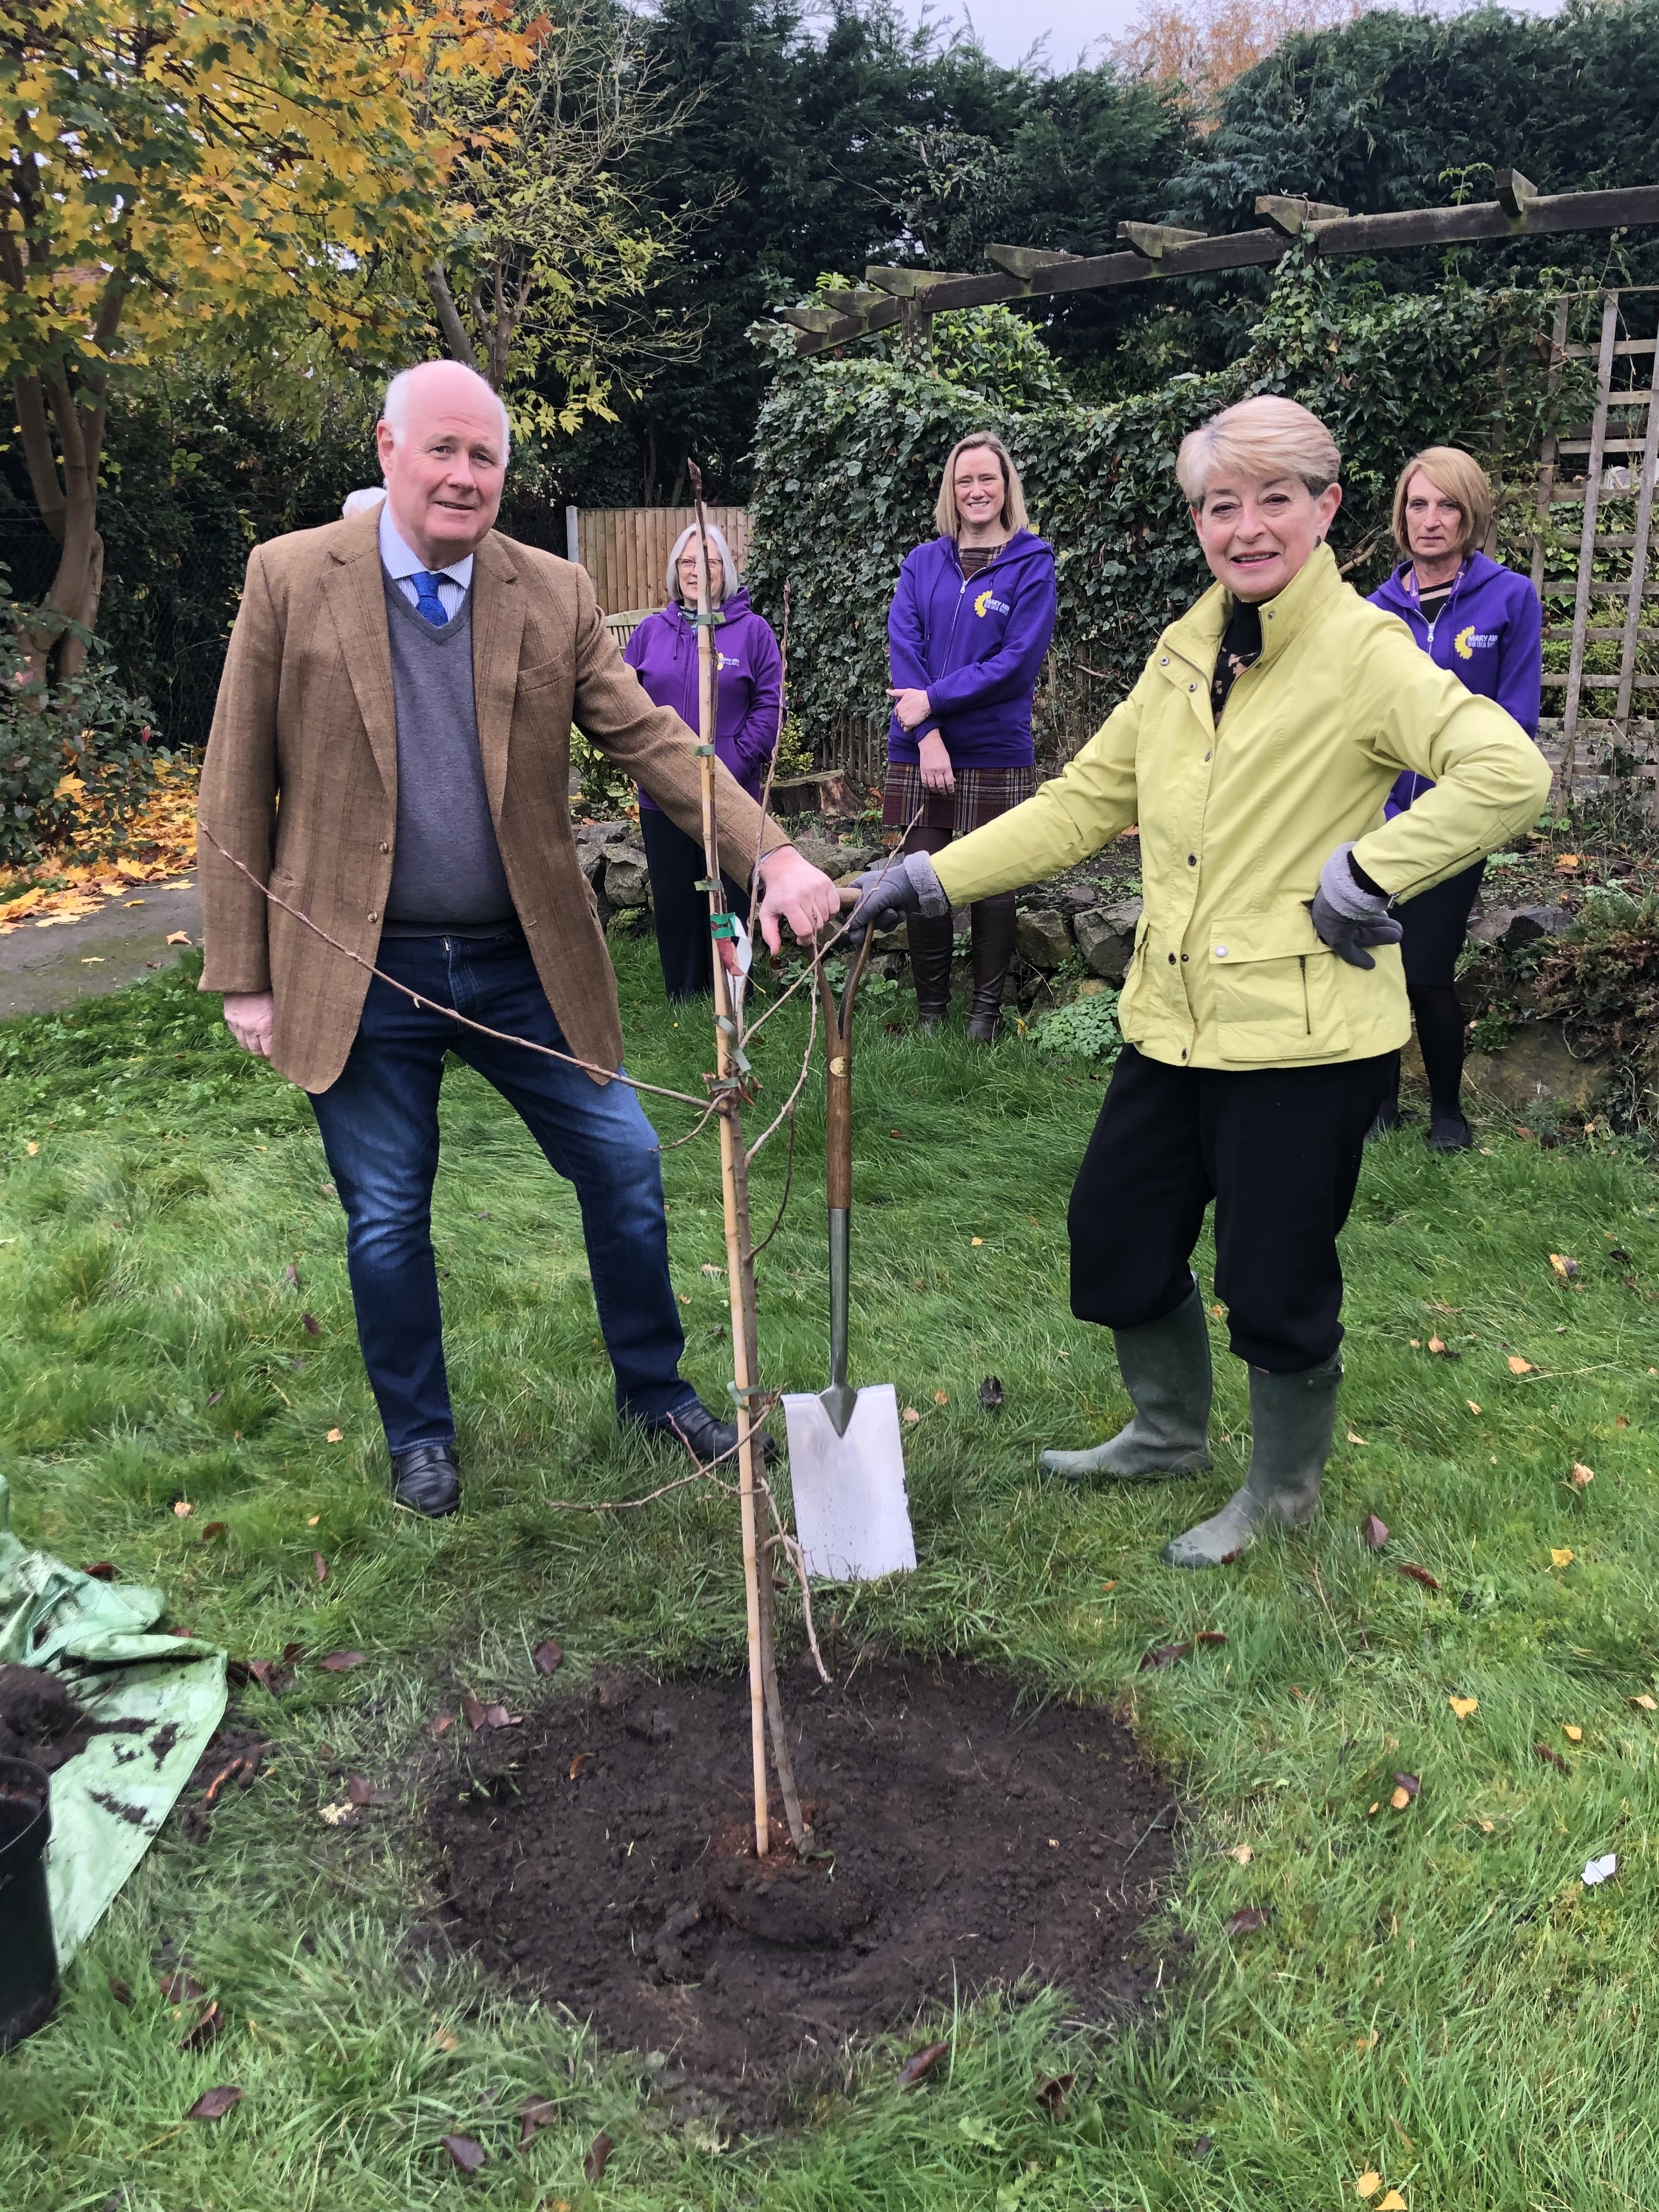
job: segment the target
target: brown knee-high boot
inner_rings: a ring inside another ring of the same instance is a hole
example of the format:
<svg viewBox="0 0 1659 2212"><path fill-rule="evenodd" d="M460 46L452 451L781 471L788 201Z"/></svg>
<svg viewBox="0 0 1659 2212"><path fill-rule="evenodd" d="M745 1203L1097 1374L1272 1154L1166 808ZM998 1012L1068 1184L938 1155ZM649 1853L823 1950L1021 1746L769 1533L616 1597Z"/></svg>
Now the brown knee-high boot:
<svg viewBox="0 0 1659 2212"><path fill-rule="evenodd" d="M1015 893L1008 892L976 901L971 907L973 993L968 1032L971 1040L994 1042L1000 1034L1003 994L1014 950L1017 917Z"/></svg>
<svg viewBox="0 0 1659 2212"><path fill-rule="evenodd" d="M951 915L949 912L939 917L910 916L907 925L908 950L917 1002L918 1025L930 1029L944 1023L949 1006L953 940Z"/></svg>

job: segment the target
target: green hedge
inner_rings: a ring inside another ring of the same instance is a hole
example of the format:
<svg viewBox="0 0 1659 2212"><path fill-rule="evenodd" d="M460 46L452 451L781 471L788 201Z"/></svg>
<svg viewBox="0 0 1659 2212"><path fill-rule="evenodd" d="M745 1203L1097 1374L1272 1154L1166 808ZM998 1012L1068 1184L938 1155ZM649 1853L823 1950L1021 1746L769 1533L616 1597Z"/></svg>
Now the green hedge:
<svg viewBox="0 0 1659 2212"><path fill-rule="evenodd" d="M1249 353L1221 373L1181 375L1152 393L1102 407L1054 400L1053 364L1026 324L1000 307L939 318L935 362L878 354L783 363L760 416L748 579L757 606L777 624L789 586L791 707L821 756L845 740L850 722L885 720L885 615L902 557L933 530L931 514L944 457L955 440L975 428L994 427L1017 458L1035 526L1055 545L1060 588L1056 644L1039 702L1039 747L1050 756L1068 750L1132 684L1158 635L1208 581L1173 468L1181 437L1223 406L1257 391L1286 392L1312 407L1332 428L1344 454L1345 503L1332 542L1355 582L1368 589L1387 568L1387 514L1397 471L1412 452L1431 443L1455 443L1480 453L1515 493L1517 544L1540 429L1584 415L1587 386L1576 364L1549 398L1539 332L1548 325L1541 295L1528 291L1480 292L1451 282L1427 295L1360 298L1297 254L1285 261Z"/></svg>

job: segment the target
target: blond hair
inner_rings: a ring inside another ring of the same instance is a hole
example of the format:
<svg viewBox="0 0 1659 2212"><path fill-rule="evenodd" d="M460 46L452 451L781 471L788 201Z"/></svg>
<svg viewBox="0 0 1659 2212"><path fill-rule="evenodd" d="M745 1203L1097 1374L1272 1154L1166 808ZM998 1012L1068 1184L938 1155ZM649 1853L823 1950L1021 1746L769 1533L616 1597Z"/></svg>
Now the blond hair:
<svg viewBox="0 0 1659 2212"><path fill-rule="evenodd" d="M1030 526L1019 474L1005 445L995 434L988 430L969 434L957 442L947 458L935 509L935 523L939 535L954 538L960 535L961 521L954 495L954 469L963 453L983 448L997 457L1004 480L1005 495L1000 519L1003 527L1012 532Z"/></svg>
<svg viewBox="0 0 1659 2212"><path fill-rule="evenodd" d="M1463 532L1457 551L1463 556L1485 543L1492 526L1494 502L1491 483L1480 465L1465 451L1449 447L1432 447L1417 453L1401 471L1395 492L1392 515L1392 532L1401 553L1409 558L1412 553L1407 530L1407 501L1411 478L1419 471L1425 475L1435 489L1455 503L1462 518Z"/></svg>
<svg viewBox="0 0 1659 2212"><path fill-rule="evenodd" d="M1287 476L1297 477L1316 495L1337 481L1341 459L1334 437L1320 419L1298 403L1279 395L1261 394L1231 406L1188 434L1181 443L1176 461L1176 477L1191 507L1200 512L1210 484L1220 469L1236 470L1243 480L1258 483Z"/></svg>

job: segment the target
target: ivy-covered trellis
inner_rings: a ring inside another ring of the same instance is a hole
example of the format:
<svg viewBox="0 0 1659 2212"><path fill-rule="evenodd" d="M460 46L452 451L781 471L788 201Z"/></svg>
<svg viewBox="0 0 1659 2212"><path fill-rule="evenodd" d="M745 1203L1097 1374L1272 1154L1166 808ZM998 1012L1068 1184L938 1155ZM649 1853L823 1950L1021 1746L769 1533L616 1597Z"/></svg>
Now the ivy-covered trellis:
<svg viewBox="0 0 1659 2212"><path fill-rule="evenodd" d="M1546 430L1561 431L1585 413L1590 379L1573 362L1550 390L1545 298L1533 290L1483 291L1451 281L1425 295L1358 301L1300 251L1284 260L1250 350L1221 373L1180 375L1154 392L1104 406L1073 404L1031 325L1000 306L936 317L930 359L884 338L883 356L783 362L759 422L749 580L757 605L775 621L790 585L792 714L821 759L874 755L873 733L885 723L885 613L902 559L928 534L942 460L955 440L976 427L996 428L1017 458L1033 521L1057 551L1060 610L1054 650L1038 704L1040 748L1049 761L1068 751L1131 684L1159 630L1192 601L1206 579L1173 466L1182 435L1221 407L1256 391L1287 392L1328 422L1343 452L1346 499L1332 544L1356 583L1369 588L1389 561L1388 511L1397 469L1411 453L1431 442L1456 443L1480 454L1504 489L1501 551L1528 567L1536 457Z"/></svg>

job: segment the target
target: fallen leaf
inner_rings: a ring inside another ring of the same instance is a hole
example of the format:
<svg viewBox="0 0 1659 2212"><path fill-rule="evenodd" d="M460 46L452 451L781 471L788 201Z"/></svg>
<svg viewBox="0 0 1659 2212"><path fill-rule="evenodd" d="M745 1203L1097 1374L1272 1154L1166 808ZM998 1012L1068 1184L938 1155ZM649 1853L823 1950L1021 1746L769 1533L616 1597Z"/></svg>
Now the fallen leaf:
<svg viewBox="0 0 1659 2212"><path fill-rule="evenodd" d="M1553 1747L1540 1741L1534 1745L1534 1754L1542 1761L1553 1765L1564 1774L1571 1771L1566 1761Z"/></svg>
<svg viewBox="0 0 1659 2212"><path fill-rule="evenodd" d="M700 1272L703 1276L716 1279L723 1279L726 1270L716 1265L706 1262L702 1264Z"/></svg>
<svg viewBox="0 0 1659 2212"><path fill-rule="evenodd" d="M1213 1317L1218 1320L1224 1317L1224 1308L1219 1304L1213 1304L1211 1308L1211 1311Z"/></svg>
<svg viewBox="0 0 1659 2212"><path fill-rule="evenodd" d="M179 1499L174 1502L172 1509L175 1516L182 1519L190 1516L193 1512L193 1505L189 1500Z"/></svg>
<svg viewBox="0 0 1659 2212"><path fill-rule="evenodd" d="M320 1336L323 1332L320 1323L308 1312L301 1316L302 1327L310 1336Z"/></svg>
<svg viewBox="0 0 1659 2212"><path fill-rule="evenodd" d="M475 2139L458 2134L447 2134L441 2138L441 2143L457 2168L468 2174L477 2173L486 2162L486 2154L483 2148Z"/></svg>
<svg viewBox="0 0 1659 2212"><path fill-rule="evenodd" d="M452 2052L459 2047L459 2039L453 2031L443 2027L434 2032L431 2041L434 2047L445 2052Z"/></svg>
<svg viewBox="0 0 1659 2212"><path fill-rule="evenodd" d="M326 1433L325 1441L331 1444L337 1443L343 1440L343 1431L337 1427L330 1429Z"/></svg>
<svg viewBox="0 0 1659 2212"><path fill-rule="evenodd" d="M1149 1650L1142 1656L1138 1672L1166 1668L1188 1655L1191 1648L1189 1644L1182 1642L1169 1644Z"/></svg>
<svg viewBox="0 0 1659 2212"><path fill-rule="evenodd" d="M582 1751L575 1753L571 1760L568 1771L568 1779L573 1782L578 1779L581 1771L594 1756L589 1752Z"/></svg>
<svg viewBox="0 0 1659 2212"><path fill-rule="evenodd" d="M908 1407L903 1409L902 1418L906 1424L915 1424L920 1422L921 1415L918 1409Z"/></svg>
<svg viewBox="0 0 1659 2212"><path fill-rule="evenodd" d="M1351 1444L1363 1447L1366 1445L1367 1441L1357 1434L1352 1429L1349 1429L1346 1433L1346 1440Z"/></svg>
<svg viewBox="0 0 1659 2212"><path fill-rule="evenodd" d="M1375 1815L1380 1810L1380 1801L1371 1802L1368 1808L1368 1817Z"/></svg>
<svg viewBox="0 0 1659 2212"><path fill-rule="evenodd" d="M1382 2177L1376 2170L1369 2170L1358 2178L1354 2185L1354 2191L1357 2197L1363 2200L1368 2200L1377 2193L1382 2185Z"/></svg>
<svg viewBox="0 0 1659 2212"><path fill-rule="evenodd" d="M1103 1594L1109 1593L1115 1589L1118 1582L1115 1578L1103 1583L1101 1586Z"/></svg>
<svg viewBox="0 0 1659 2212"><path fill-rule="evenodd" d="M494 1730L520 1723L522 1717L511 1716L504 1704L492 1703L485 1708L484 1718L486 1724Z"/></svg>
<svg viewBox="0 0 1659 2212"><path fill-rule="evenodd" d="M1270 1916L1266 1910L1259 1908L1245 1908L1231 1914L1224 1923L1223 1932L1229 1936L1236 1936L1259 1930L1267 1924Z"/></svg>
<svg viewBox="0 0 1659 2212"><path fill-rule="evenodd" d="M994 1375L982 1379L979 1388L979 1398L982 1407L988 1410L994 1410L1001 1407L1005 1400L1004 1387L1000 1379Z"/></svg>
<svg viewBox="0 0 1659 2212"><path fill-rule="evenodd" d="M168 945L180 945L188 946L192 941L187 933L181 931L177 931L167 934L164 942Z"/></svg>
<svg viewBox="0 0 1659 2212"><path fill-rule="evenodd" d="M1472 1414L1479 1416L1482 1410L1477 1402L1470 1399L1466 1401Z"/></svg>
<svg viewBox="0 0 1659 2212"><path fill-rule="evenodd" d="M1583 1732L1582 1727L1575 1724L1564 1724L1563 1732L1570 1742L1576 1744L1582 1742Z"/></svg>
<svg viewBox="0 0 1659 2212"><path fill-rule="evenodd" d="M428 1734L435 1739L440 1738L453 1723L453 1716L447 1711L439 1711L428 1724Z"/></svg>
<svg viewBox="0 0 1659 2212"><path fill-rule="evenodd" d="M1616 1872L1618 1863L1617 1854L1610 1852L1602 1856L1589 1861L1586 1863L1581 1879L1585 1887L1596 1887L1606 1881Z"/></svg>
<svg viewBox="0 0 1659 2212"><path fill-rule="evenodd" d="M319 1809L319 1816L326 1824L334 1827L358 1826L358 1813L348 1798L335 1802L323 1805Z"/></svg>
<svg viewBox="0 0 1659 2212"><path fill-rule="evenodd" d="M1420 1778L1409 1772L1396 1771L1395 1778L1397 1787L1404 1790L1408 1800L1415 1798L1419 1793L1421 1786Z"/></svg>
<svg viewBox="0 0 1659 2212"><path fill-rule="evenodd" d="M1444 1354L1447 1348L1444 1341L1437 1335L1432 1334L1428 1340L1428 1348L1431 1353L1436 1355Z"/></svg>
<svg viewBox="0 0 1659 2212"><path fill-rule="evenodd" d="M201 1532L199 1540L204 1545L226 1534L228 1531L228 1524L221 1521L215 1521L205 1524Z"/></svg>
<svg viewBox="0 0 1659 2212"><path fill-rule="evenodd" d="M180 2039L179 2049L188 2051L204 2048L222 2033L226 2024L222 2011L217 2002L210 2003L197 2022Z"/></svg>
<svg viewBox="0 0 1659 2212"><path fill-rule="evenodd" d="M1390 1533L1389 1528L1376 1514L1370 1514L1362 1524L1362 1533L1370 1551L1378 1552L1389 1543Z"/></svg>
<svg viewBox="0 0 1659 2212"><path fill-rule="evenodd" d="M365 1662L366 1656L362 1650L348 1650L336 1652L325 1657L319 1663L325 1671L338 1672L348 1671Z"/></svg>
<svg viewBox="0 0 1659 2212"><path fill-rule="evenodd" d="M26 1152L27 1156L31 1158L38 1156L40 1150L39 1141L34 1140L28 1140L26 1145Z"/></svg>
<svg viewBox="0 0 1659 2212"><path fill-rule="evenodd" d="M206 1402L209 1409L215 1407L222 1401L224 1395L223 1389L215 1391L210 1395Z"/></svg>
<svg viewBox="0 0 1659 2212"><path fill-rule="evenodd" d="M112 1583L116 1578L117 1571L113 1562L105 1560L89 1564L82 1571L88 1577Z"/></svg>
<svg viewBox="0 0 1659 2212"><path fill-rule="evenodd" d="M1577 1276L1581 1271L1577 1260L1563 1255L1553 1253L1549 1255L1550 1266L1559 1279L1567 1280Z"/></svg>
<svg viewBox="0 0 1659 2212"><path fill-rule="evenodd" d="M1065 2099L1076 2082L1075 2072L1068 2072L1047 2080L1039 2086L1036 2092L1036 2101L1046 2110L1051 2119L1058 2121L1063 2118Z"/></svg>
<svg viewBox="0 0 1659 2212"><path fill-rule="evenodd" d="M1578 854L1563 853L1557 856L1555 865L1558 871L1570 872L1575 871L1580 866L1581 857Z"/></svg>
<svg viewBox="0 0 1659 2212"><path fill-rule="evenodd" d="M1659 1700L1656 1700L1650 1693L1643 1692L1632 1697L1629 1701L1634 1706L1649 1712L1659 1711Z"/></svg>
<svg viewBox="0 0 1659 2212"><path fill-rule="evenodd" d="M532 1655L532 1663L538 1674L550 1675L558 1670L562 1662L564 1655L561 1646L556 1642L548 1639L538 1644Z"/></svg>
<svg viewBox="0 0 1659 2212"><path fill-rule="evenodd" d="M309 1528L313 1528L319 1525L320 1519L320 1515L314 1515L307 1518L306 1525Z"/></svg>
<svg viewBox="0 0 1659 2212"><path fill-rule="evenodd" d="M185 2117L189 2119L216 2121L222 2118L243 2100L245 2092L239 2085L218 2085L205 2091L191 2107Z"/></svg>
<svg viewBox="0 0 1659 2212"><path fill-rule="evenodd" d="M107 1977L107 1984L110 1994L114 2000L125 2007L131 2008L133 1999L131 1986L120 1978L112 1975Z"/></svg>
<svg viewBox="0 0 1659 2212"><path fill-rule="evenodd" d="M1552 1547L1550 1555L1553 1565L1557 1568L1564 1568L1573 1563L1575 1556L1571 1547Z"/></svg>
<svg viewBox="0 0 1659 2212"><path fill-rule="evenodd" d="M1407 2212L1407 2201L1398 2190L1391 2189L1377 2203L1375 2212Z"/></svg>
<svg viewBox="0 0 1659 2212"><path fill-rule="evenodd" d="M1442 1586L1438 1580L1425 1568L1416 1563L1408 1561L1401 1563L1396 1571L1402 1577L1408 1578L1433 1591L1439 1591Z"/></svg>
<svg viewBox="0 0 1659 2212"><path fill-rule="evenodd" d="M205 1989L187 1971L179 1970L161 1980L160 1986L162 1996L169 2004L180 2005L198 2001L205 1996Z"/></svg>
<svg viewBox="0 0 1659 2212"><path fill-rule="evenodd" d="M299 1279L296 1263L290 1261L284 1268L285 1279L297 1288L299 1284Z"/></svg>
<svg viewBox="0 0 1659 2212"><path fill-rule="evenodd" d="M1254 1856L1253 1848L1247 1844L1242 1844L1231 1850L1227 1855L1241 1866L1247 1866L1252 1863Z"/></svg>
<svg viewBox="0 0 1659 2212"><path fill-rule="evenodd" d="M1616 1417L1615 1423L1615 1429L1620 1430L1628 1429L1630 1425L1627 1417L1621 1414Z"/></svg>
<svg viewBox="0 0 1659 2212"><path fill-rule="evenodd" d="M1413 1338L1408 1340L1409 1347L1413 1349L1421 1349L1420 1340Z"/></svg>
<svg viewBox="0 0 1659 2212"><path fill-rule="evenodd" d="M325 1583L328 1576L328 1565L325 1558L319 1550L312 1554L313 1571L316 1580L319 1585Z"/></svg>
<svg viewBox="0 0 1659 2212"><path fill-rule="evenodd" d="M940 1406L948 1405L949 1401L948 1394L942 1389L937 1389L934 1394L934 1402Z"/></svg>
<svg viewBox="0 0 1659 2212"><path fill-rule="evenodd" d="M552 2100L538 2095L525 2099L518 2109L520 2120L520 2133L518 2148L521 2152L527 2148L540 2127L554 2124L558 2118L557 2106Z"/></svg>
<svg viewBox="0 0 1659 2212"><path fill-rule="evenodd" d="M1483 1818L1478 1822L1482 1833L1490 1834L1495 1832L1495 1825L1491 1820Z"/></svg>
<svg viewBox="0 0 1659 2212"><path fill-rule="evenodd" d="M976 1237L970 1239L970 1247L978 1248L982 1246L984 1242L983 1238Z"/></svg>
<svg viewBox="0 0 1659 2212"><path fill-rule="evenodd" d="M485 1708L482 1701L468 1692L461 1700L462 1711L471 1728L477 1732L485 1725Z"/></svg>
<svg viewBox="0 0 1659 2212"><path fill-rule="evenodd" d="M951 2046L947 2042L935 2042L921 2047L908 2057L899 2069L897 2081L900 2089L908 2089L921 2081L949 2051Z"/></svg>
<svg viewBox="0 0 1659 2212"><path fill-rule="evenodd" d="M584 2160L584 2172L590 2184L597 2184L604 2174L614 2146L613 2140L607 2133L601 2131L594 2137Z"/></svg>
<svg viewBox="0 0 1659 2212"><path fill-rule="evenodd" d="M1464 1698L1455 1695L1449 1696L1448 1702L1455 1717L1460 1720L1468 1717L1478 1710L1479 1700L1475 1698Z"/></svg>
<svg viewBox="0 0 1659 2212"><path fill-rule="evenodd" d="M1531 1363L1518 1355L1511 1354L1507 1360L1508 1370L1513 1374L1518 1376L1535 1371Z"/></svg>
<svg viewBox="0 0 1659 2212"><path fill-rule="evenodd" d="M1226 1645L1229 1639L1224 1632L1212 1631L1198 1632L1194 1640L1196 1644L1212 1647Z"/></svg>
<svg viewBox="0 0 1659 2212"><path fill-rule="evenodd" d="M1571 1480L1573 1488L1582 1491L1595 1480L1594 1471L1585 1464L1575 1462L1571 1469Z"/></svg>

